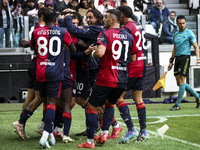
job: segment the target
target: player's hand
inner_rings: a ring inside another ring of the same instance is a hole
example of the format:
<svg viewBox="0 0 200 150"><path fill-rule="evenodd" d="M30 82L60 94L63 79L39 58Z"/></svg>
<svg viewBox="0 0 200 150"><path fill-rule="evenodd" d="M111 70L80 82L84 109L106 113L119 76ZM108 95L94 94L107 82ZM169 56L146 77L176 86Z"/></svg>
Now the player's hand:
<svg viewBox="0 0 200 150"><path fill-rule="evenodd" d="M173 65L173 63L169 63L168 67L168 71L171 70L171 69Z"/></svg>
<svg viewBox="0 0 200 150"><path fill-rule="evenodd" d="M85 52L86 55L93 53L91 52L97 49L97 46L92 46L95 44L91 44Z"/></svg>
<svg viewBox="0 0 200 150"><path fill-rule="evenodd" d="M58 15L58 20L63 19L64 19L64 15Z"/></svg>
<svg viewBox="0 0 200 150"><path fill-rule="evenodd" d="M200 58L197 58L196 61L196 65L200 65Z"/></svg>
<svg viewBox="0 0 200 150"><path fill-rule="evenodd" d="M22 46L24 41L25 41L25 38L24 38L19 41L19 45Z"/></svg>
<svg viewBox="0 0 200 150"><path fill-rule="evenodd" d="M81 26L78 26L79 29L83 29L85 27Z"/></svg>
<svg viewBox="0 0 200 150"><path fill-rule="evenodd" d="M71 15L72 17L72 14L68 13L65 15L64 14L64 19L66 16L70 16Z"/></svg>

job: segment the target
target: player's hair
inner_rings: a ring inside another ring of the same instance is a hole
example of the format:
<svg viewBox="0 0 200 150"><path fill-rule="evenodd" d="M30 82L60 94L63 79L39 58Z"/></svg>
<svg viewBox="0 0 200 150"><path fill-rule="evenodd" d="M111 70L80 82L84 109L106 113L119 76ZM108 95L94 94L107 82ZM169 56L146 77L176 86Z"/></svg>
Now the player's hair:
<svg viewBox="0 0 200 150"><path fill-rule="evenodd" d="M56 16L56 11L52 9L48 8L47 9L44 13L44 19L43 19L45 23L47 22L50 23L48 22L53 22L55 20Z"/></svg>
<svg viewBox="0 0 200 150"><path fill-rule="evenodd" d="M120 23L121 17L121 12L119 10L115 9L110 9L106 12L109 13L115 16L117 20L118 23Z"/></svg>
<svg viewBox="0 0 200 150"><path fill-rule="evenodd" d="M97 20L95 24L96 25L102 25L103 23L103 16L99 10L95 9L92 9L88 10L86 14L90 12L92 12L94 16Z"/></svg>
<svg viewBox="0 0 200 150"><path fill-rule="evenodd" d="M83 25L83 20L81 14L77 12L71 12L72 16L72 19L78 19L79 21L79 25Z"/></svg>
<svg viewBox="0 0 200 150"><path fill-rule="evenodd" d="M177 18L177 23L179 19L185 19L186 22L186 20L185 16L181 15L180 14Z"/></svg>
<svg viewBox="0 0 200 150"><path fill-rule="evenodd" d="M175 13L176 16L176 12L174 11L170 11L170 13Z"/></svg>
<svg viewBox="0 0 200 150"><path fill-rule="evenodd" d="M133 13L132 9L128 6L120 6L116 8L118 9L118 10L122 12L125 16L125 17L130 18L132 17Z"/></svg>
<svg viewBox="0 0 200 150"><path fill-rule="evenodd" d="M40 8L38 12L38 17L40 18L43 14L44 16L44 13L47 9L47 7L44 7Z"/></svg>

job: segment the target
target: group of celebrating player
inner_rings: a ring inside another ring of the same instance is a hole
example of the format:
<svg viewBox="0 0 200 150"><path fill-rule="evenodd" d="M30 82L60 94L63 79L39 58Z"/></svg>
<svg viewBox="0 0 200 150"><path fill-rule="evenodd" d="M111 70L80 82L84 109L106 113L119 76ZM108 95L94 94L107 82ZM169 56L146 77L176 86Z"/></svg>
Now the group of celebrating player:
<svg viewBox="0 0 200 150"><path fill-rule="evenodd" d="M55 136L59 136L66 143L75 141L69 137L72 116L71 115L71 110L76 103L83 107L86 113L86 128L87 142L78 145L79 148L95 148L94 140L100 144L104 144L108 138L113 139L118 137L123 128L116 120L114 116L114 103L118 107L120 114L127 126L128 130L124 138L119 141L119 143L125 143L134 137L137 140L145 140L149 138L146 129L146 109L142 97L142 93L146 68L146 43L144 30L140 24L135 22L131 18L133 14L132 9L128 6L121 6L116 9L108 10L104 18L98 10L94 9L89 10L86 15L88 26L77 26L72 22L78 18L76 14L63 12L64 17L59 20L59 24L56 26L56 11L46 8L41 8L38 13L40 19L38 24L32 34L31 42L23 40L19 43L24 47L30 47L35 50L36 57L31 61L29 69L30 81L28 89L28 95L23 107L19 120L13 123L16 132L23 140L28 137L25 132L25 123L41 103L43 103L43 118L40 125L36 130L42 134L39 144L45 148L50 148L50 145L56 145ZM136 105L140 126L140 132L137 131L133 124L129 110L127 105L123 98L126 92L131 89L132 95ZM102 131L96 138L94 136L99 123ZM109 128L112 123L113 131L111 135L109 133ZM61 131L64 123L63 135ZM104 28L100 25L104 24Z"/></svg>

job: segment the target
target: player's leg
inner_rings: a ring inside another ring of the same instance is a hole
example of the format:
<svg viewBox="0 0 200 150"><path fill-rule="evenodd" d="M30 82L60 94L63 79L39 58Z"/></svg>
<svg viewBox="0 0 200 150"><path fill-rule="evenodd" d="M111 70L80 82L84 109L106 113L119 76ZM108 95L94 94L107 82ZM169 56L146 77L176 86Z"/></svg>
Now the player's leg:
<svg viewBox="0 0 200 150"><path fill-rule="evenodd" d="M177 84L179 87L178 97L177 100L176 104L180 109L180 104L183 98L184 92L185 94L185 77L180 75L179 75L175 77L177 82Z"/></svg>
<svg viewBox="0 0 200 150"><path fill-rule="evenodd" d="M110 89L106 88L108 87L97 86L99 85L94 85L92 89L92 94L91 94L88 106L86 118L87 134L87 142L78 145L79 148L95 148L94 141L94 137L95 131L97 124L97 113L99 110L101 108L99 107L104 105L106 101L106 99Z"/></svg>
<svg viewBox="0 0 200 150"><path fill-rule="evenodd" d="M27 98L26 99L22 107L22 113L20 115L20 119L16 121L12 124L15 130L15 131L19 136L23 141L26 137L28 137L25 133L25 124L27 119L31 116L33 112L31 112L26 109L28 105L32 102L35 97L35 86L34 84L36 79L32 70L30 69L28 71L29 75L28 92ZM29 66L29 67L31 66L31 62Z"/></svg>
<svg viewBox="0 0 200 150"><path fill-rule="evenodd" d="M138 136L138 132L134 126L131 118L129 109L127 105L124 100L124 95L125 97L126 92L133 88L135 84L136 78L128 78L128 82L127 82L125 90L118 100L117 104L120 111L120 113L123 119L127 126L128 130L126 133L125 137L120 140L119 143L125 143L131 139L136 137Z"/></svg>
<svg viewBox="0 0 200 150"><path fill-rule="evenodd" d="M179 89L177 101L176 104L169 110L180 110L180 104L182 100L183 96L185 92L185 80L189 70L190 60L190 56L179 56L181 57L176 57L174 69L174 73L176 80L177 84L179 87Z"/></svg>
<svg viewBox="0 0 200 150"><path fill-rule="evenodd" d="M131 117L129 109L124 99L124 97L126 93L126 92L125 90L118 100L116 104L116 105L118 108L120 112L120 114L126 125L128 129L127 135L126 138L128 140L137 136L138 134L137 130L134 127ZM121 139L120 144L122 141ZM123 142L125 142L124 140Z"/></svg>
<svg viewBox="0 0 200 150"><path fill-rule="evenodd" d="M85 110L85 115L87 112L87 105L88 99L90 92L90 90L91 86L90 88L89 74L89 70L82 70L80 71L81 70L77 71L77 77L76 75L77 85L77 89L76 93L77 97L76 102L78 104ZM87 132L86 130L80 133L77 133L76 136L87 136Z"/></svg>
<svg viewBox="0 0 200 150"><path fill-rule="evenodd" d="M114 115L114 105L112 104L115 104L123 92L124 90L124 88L111 88L107 90L110 90L108 96L105 106L105 108L103 116L103 125L101 135L97 141L95 142L100 143L105 143L107 140L108 135L109 131L109 128L112 122ZM118 132L120 133L122 129L122 127Z"/></svg>
<svg viewBox="0 0 200 150"><path fill-rule="evenodd" d="M42 88L46 88L47 102L47 109L44 120L45 125L44 126L44 130L41 138L39 142L39 144L45 148L50 148L50 145L55 145L56 141L52 131L52 126L53 126L52 122L53 122L55 117L56 103L58 98L60 98L60 95L62 86L62 82L58 81L59 82L45 82L42 86ZM44 92L43 89L42 92Z"/></svg>
<svg viewBox="0 0 200 150"><path fill-rule="evenodd" d="M53 133L56 138L61 138L63 137L63 133L62 128L64 124L62 116L63 114L63 99L60 98L60 99L57 100L56 107L56 111L54 121L54 126ZM62 97L62 91L61 93L61 97Z"/></svg>
<svg viewBox="0 0 200 150"><path fill-rule="evenodd" d="M146 107L143 101L142 96L142 90L132 90L132 93L133 99L135 102L138 115L139 122L140 126L140 132L137 138L138 141L142 141L141 140L143 141L149 138L148 135L147 131L146 130Z"/></svg>
<svg viewBox="0 0 200 150"><path fill-rule="evenodd" d="M200 96L197 92L193 90L191 86L189 84L185 83L185 90L196 98L196 108L199 108L199 104Z"/></svg>
<svg viewBox="0 0 200 150"><path fill-rule="evenodd" d="M26 99L22 107L22 112L23 114L25 107L26 109L28 105L35 97L35 89L33 88L28 88L28 91Z"/></svg>
<svg viewBox="0 0 200 150"><path fill-rule="evenodd" d="M71 125L71 118L72 120L71 111L71 107L72 93L71 80L65 80L62 88L61 97L63 104L63 114L62 116L64 124L63 137L62 139L64 143L73 142L75 141L69 137L69 133Z"/></svg>
<svg viewBox="0 0 200 150"><path fill-rule="evenodd" d="M38 90L36 90L35 93L35 99L34 97L33 101L31 101L27 107L24 111L24 112L21 116L19 120L19 124L20 123L24 125L23 130L24 136L27 137L28 137L26 134L25 129L25 125L27 120L31 117L34 112L38 107L39 106L43 103L43 101L41 97L40 98L40 94Z"/></svg>
<svg viewBox="0 0 200 150"><path fill-rule="evenodd" d="M77 86L76 85L76 81L75 80L71 80L72 86L72 97L71 106L71 110L72 110L76 103L77 96L76 93Z"/></svg>
<svg viewBox="0 0 200 150"><path fill-rule="evenodd" d="M44 120L47 109L47 98L45 97L42 98L43 102L43 116L40 123L37 128L36 131L37 133L42 134L44 129Z"/></svg>

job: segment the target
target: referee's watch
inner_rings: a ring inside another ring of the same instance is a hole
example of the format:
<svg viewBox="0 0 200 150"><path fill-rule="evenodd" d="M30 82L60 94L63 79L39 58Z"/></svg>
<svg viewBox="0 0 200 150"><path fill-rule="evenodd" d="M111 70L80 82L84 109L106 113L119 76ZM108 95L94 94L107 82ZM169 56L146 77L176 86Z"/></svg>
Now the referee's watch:
<svg viewBox="0 0 200 150"><path fill-rule="evenodd" d="M171 57L169 60L170 61L168 62L173 64L174 58Z"/></svg>

